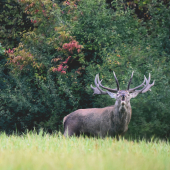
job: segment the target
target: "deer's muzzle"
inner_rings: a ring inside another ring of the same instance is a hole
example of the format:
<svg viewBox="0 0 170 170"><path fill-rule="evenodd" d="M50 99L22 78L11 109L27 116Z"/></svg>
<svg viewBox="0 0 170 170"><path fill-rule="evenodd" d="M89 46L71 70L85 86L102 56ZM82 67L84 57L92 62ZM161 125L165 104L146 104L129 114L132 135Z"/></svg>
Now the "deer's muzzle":
<svg viewBox="0 0 170 170"><path fill-rule="evenodd" d="M125 105L125 95L122 95L121 104L124 105Z"/></svg>

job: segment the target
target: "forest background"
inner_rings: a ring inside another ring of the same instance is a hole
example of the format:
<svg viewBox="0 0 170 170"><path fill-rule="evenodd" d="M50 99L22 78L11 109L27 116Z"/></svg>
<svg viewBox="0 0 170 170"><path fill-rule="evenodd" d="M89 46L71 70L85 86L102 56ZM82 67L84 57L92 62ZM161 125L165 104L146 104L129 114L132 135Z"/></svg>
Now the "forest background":
<svg viewBox="0 0 170 170"><path fill-rule="evenodd" d="M136 0L132 1L90 0L70 0L66 1L58 0L1 0L0 5L0 101L0 131L4 131L9 134L15 131L22 132L33 129L38 130L42 128L47 132L51 133L57 130L62 130L62 121L64 116L77 109L83 108L104 107L109 105L113 105L115 101L108 96L92 96L93 92L89 85L94 83L95 74L99 73L104 85L115 88L113 73L114 69L122 89L126 89L132 71L134 71L134 76L131 87L135 87L143 82L144 74L147 78L151 72L151 81L156 80L151 92L142 94L131 100L132 110L132 118L126 136L141 138L150 138L154 136L165 139L170 139L170 112L169 108L170 104L170 91L169 87L170 79L170 17L169 0L144 0L140 1Z"/></svg>

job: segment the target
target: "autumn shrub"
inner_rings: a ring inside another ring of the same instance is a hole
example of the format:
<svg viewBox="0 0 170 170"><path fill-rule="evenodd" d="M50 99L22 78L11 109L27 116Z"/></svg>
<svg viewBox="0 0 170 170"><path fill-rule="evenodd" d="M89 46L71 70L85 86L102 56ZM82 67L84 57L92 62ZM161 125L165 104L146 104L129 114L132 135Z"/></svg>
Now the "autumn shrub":
<svg viewBox="0 0 170 170"><path fill-rule="evenodd" d="M44 2L39 1L35 2L29 1L21 1L20 4L26 14L30 16L30 20L34 25L34 29L23 34L22 43L16 48L6 50L6 54L8 57L6 65L11 70L9 74L12 78L6 89L2 91L1 96L2 101L1 112L2 118L0 124L1 130L5 130L9 133L16 129L21 132L27 129L39 128L43 128L50 132L53 130L60 129L62 122L63 116L78 108L80 86L77 77L81 74L80 70L84 67L80 64L81 68L75 63L82 63L84 54L82 53L83 45L79 44L75 37L71 36L66 26L62 22L62 12L58 4L48 1Z"/></svg>

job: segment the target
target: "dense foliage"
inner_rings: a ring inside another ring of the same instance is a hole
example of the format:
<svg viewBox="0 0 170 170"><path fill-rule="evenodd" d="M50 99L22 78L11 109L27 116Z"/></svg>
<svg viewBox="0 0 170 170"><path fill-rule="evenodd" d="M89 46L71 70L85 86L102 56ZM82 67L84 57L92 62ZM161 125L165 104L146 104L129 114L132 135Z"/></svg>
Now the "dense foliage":
<svg viewBox="0 0 170 170"><path fill-rule="evenodd" d="M19 1L13 0L1 0L0 3L0 40L4 47L9 49L16 47L20 41L22 36L24 32L29 30L33 28L33 25L22 8L21 7L20 3L17 2Z"/></svg>
<svg viewBox="0 0 170 170"><path fill-rule="evenodd" d="M132 119L129 126L128 135L140 137L150 137L154 135L163 138L169 138L170 130L169 122L170 116L169 108L170 102L169 77L170 37L170 13L168 1L157 2L157 1L138 3L139 2L128 3L120 3L120 1L112 1L109 5L103 1L99 0L50 1L52 0L41 1L24 0L15 2L20 9L26 20L30 22L31 28L18 29L21 33L19 39L19 44L9 46L5 37L1 44L6 48L6 52L3 56L1 62L1 84L0 129L10 133L15 130L22 131L35 128L43 128L50 132L57 130L62 128L62 120L65 115L79 108L98 107L102 107L113 104L115 102L107 96L93 96L90 86L93 82L96 74L99 73L104 85L111 87L115 87L112 71L115 71L122 89L126 88L132 71L136 71L135 72L131 87L135 87L143 82L143 75L148 76L150 72L152 76L152 81L155 80L155 86L152 87L152 91L141 95L131 101L132 109ZM8 15L1 7L0 17ZM137 5L143 15L139 15L136 11L136 5ZM4 37L9 36L4 31ZM14 1L9 1L8 4L12 3Z"/></svg>

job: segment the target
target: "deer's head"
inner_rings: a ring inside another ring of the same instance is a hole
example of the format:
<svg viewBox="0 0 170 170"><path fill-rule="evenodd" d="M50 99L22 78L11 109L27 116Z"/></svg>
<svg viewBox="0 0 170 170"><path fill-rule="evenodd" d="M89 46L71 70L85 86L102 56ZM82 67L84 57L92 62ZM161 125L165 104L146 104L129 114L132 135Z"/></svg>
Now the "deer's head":
<svg viewBox="0 0 170 170"><path fill-rule="evenodd" d="M151 77L149 72L149 76L148 80L144 75L144 80L142 84L134 88L130 89L130 85L133 77L133 71L130 80L128 84L128 86L126 90L120 90L119 85L119 83L114 72L113 71L114 76L117 86L117 88L116 89L112 89L104 86L100 83L103 81L99 79L99 74L96 75L94 83L95 83L96 87L93 87L91 84L91 87L94 91L93 95L94 94L108 94L111 98L115 98L116 99L116 103L114 104L118 104L121 108L125 107L130 104L130 100L131 98L135 98L138 94L147 92L147 91L151 90L150 88L154 85L154 81L151 85L150 83L149 85ZM100 87L107 90L108 91L103 91ZM137 89L141 88L142 86L142 89L138 90Z"/></svg>

